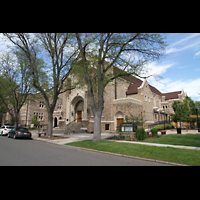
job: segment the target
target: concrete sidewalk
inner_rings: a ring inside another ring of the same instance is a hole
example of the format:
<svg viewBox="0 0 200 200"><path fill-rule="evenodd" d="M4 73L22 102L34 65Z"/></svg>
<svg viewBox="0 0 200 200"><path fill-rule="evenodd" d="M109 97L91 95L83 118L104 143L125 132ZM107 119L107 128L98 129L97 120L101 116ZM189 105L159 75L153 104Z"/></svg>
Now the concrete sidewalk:
<svg viewBox="0 0 200 200"><path fill-rule="evenodd" d="M78 141L87 140L92 140L93 138L93 134L86 133L82 133L66 134L52 134L55 136L66 137L61 139L56 139L52 140L44 138L38 137L38 130L33 130L29 132L33 133L32 134L32 138L35 140L39 140L42 141L56 144L60 145L64 145L64 144ZM101 135L101 139L103 140L109 137L116 135L116 133L102 133Z"/></svg>
<svg viewBox="0 0 200 200"><path fill-rule="evenodd" d="M176 145L164 144L152 143L140 142L128 141L112 140L108 140L108 141L123 142L128 143L139 144L151 146L166 147L178 148L183 149L198 150L200 150L200 147L186 146Z"/></svg>

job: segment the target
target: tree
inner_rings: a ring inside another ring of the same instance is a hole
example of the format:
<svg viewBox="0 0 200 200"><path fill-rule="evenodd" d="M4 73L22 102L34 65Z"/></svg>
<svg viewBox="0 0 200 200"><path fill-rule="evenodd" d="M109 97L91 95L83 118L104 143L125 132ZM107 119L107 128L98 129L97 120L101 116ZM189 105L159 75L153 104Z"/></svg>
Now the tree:
<svg viewBox="0 0 200 200"><path fill-rule="evenodd" d="M66 81L72 66L76 59L78 53L78 49L73 43L73 34L65 33L51 33L31 34L17 33L13 34L5 33L4 34L13 44L24 52L29 61L29 68L32 74L33 80L33 85L41 94L44 97L46 106L48 113L48 117L47 136L50 137L52 136L53 121L53 113L58 97L58 95L68 90L75 89L68 86ZM38 62L42 59L40 58L46 59L47 65L39 65Z"/></svg>
<svg viewBox="0 0 200 200"><path fill-rule="evenodd" d="M198 115L200 115L200 101L195 101L195 108L199 109L198 110ZM196 116L196 113L195 114Z"/></svg>
<svg viewBox="0 0 200 200"><path fill-rule="evenodd" d="M172 105L173 111L174 109L175 114L171 114L171 117L174 122L193 122L197 119L193 118L190 118L190 115L194 115L196 114L194 101L189 97L187 95L186 98L182 101L184 102L178 101L174 101Z"/></svg>
<svg viewBox="0 0 200 200"><path fill-rule="evenodd" d="M31 75L29 71L27 69L28 62L22 51L15 54L17 58L17 60L13 58L13 56L9 53L3 54L1 58L0 59L0 96L1 102L2 102L9 113L15 120L15 127L17 127L18 123L18 115L20 111L20 110L27 98L31 91L32 87Z"/></svg>
<svg viewBox="0 0 200 200"><path fill-rule="evenodd" d="M130 116L128 116L127 121L127 122L131 122L137 125L138 126L142 126L143 128L143 125L146 121L142 115L140 114L137 116L133 116L130 112Z"/></svg>
<svg viewBox="0 0 200 200"><path fill-rule="evenodd" d="M38 126L40 124L38 120L37 121L38 117L38 114L37 114L33 116L31 123L35 125L33 126Z"/></svg>
<svg viewBox="0 0 200 200"><path fill-rule="evenodd" d="M116 78L131 75L142 77L142 72L144 72L144 64L150 61L159 59L163 52L165 44L163 38L158 34L153 34L133 33L127 34L107 33L85 34L76 33L76 38L78 43L78 47L80 51L81 60L82 60L80 68L82 68L82 77L88 88L88 93L92 110L94 117L94 132L93 141L97 141L101 140L101 118L104 107L104 90L108 83ZM114 65L120 69L117 73L114 74L110 72L110 68ZM88 59L88 55L90 55L90 59ZM96 102L94 101L96 96Z"/></svg>

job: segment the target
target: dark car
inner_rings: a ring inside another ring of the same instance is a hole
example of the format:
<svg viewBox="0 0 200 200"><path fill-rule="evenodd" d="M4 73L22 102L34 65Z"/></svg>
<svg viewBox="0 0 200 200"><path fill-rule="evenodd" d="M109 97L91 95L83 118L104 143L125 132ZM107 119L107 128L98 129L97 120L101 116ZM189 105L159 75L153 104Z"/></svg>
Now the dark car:
<svg viewBox="0 0 200 200"><path fill-rule="evenodd" d="M11 137L15 139L18 138L27 138L31 139L31 132L29 132L26 128L18 127L19 128L15 128L9 131L7 137L9 138Z"/></svg>

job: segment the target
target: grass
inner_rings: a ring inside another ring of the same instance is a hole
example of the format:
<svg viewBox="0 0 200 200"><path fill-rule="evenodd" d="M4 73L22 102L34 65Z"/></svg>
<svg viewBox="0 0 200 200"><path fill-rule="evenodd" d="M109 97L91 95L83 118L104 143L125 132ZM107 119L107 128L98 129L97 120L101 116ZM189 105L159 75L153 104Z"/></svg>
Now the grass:
<svg viewBox="0 0 200 200"><path fill-rule="evenodd" d="M167 135L162 135L158 138L146 139L139 142L157 143L164 144L180 145L187 146L191 146L200 147L200 134L184 134L186 135L178 134L171 134Z"/></svg>
<svg viewBox="0 0 200 200"><path fill-rule="evenodd" d="M165 161L178 163L195 166L200 166L200 151L196 150L191 150L181 149L166 147L159 147L143 145L139 144L121 143L116 142L112 141L104 141L94 142L91 140L83 140L85 141L81 141L69 143L65 144L67 145L81 147L109 152L127 155L153 159Z"/></svg>

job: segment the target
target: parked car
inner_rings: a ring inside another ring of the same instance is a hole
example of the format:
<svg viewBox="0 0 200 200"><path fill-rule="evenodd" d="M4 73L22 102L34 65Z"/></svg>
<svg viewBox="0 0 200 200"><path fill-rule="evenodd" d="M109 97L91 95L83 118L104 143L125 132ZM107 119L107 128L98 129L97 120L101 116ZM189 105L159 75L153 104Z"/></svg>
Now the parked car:
<svg viewBox="0 0 200 200"><path fill-rule="evenodd" d="M2 126L1 126L0 130L0 134L1 136L6 135L7 135L9 131L13 129L15 127L8 125L4 125Z"/></svg>
<svg viewBox="0 0 200 200"><path fill-rule="evenodd" d="M31 132L29 132L26 128L18 127L19 128L15 128L11 130L8 132L8 136L6 137L10 138L11 137L15 139L18 138L27 138L31 139Z"/></svg>

